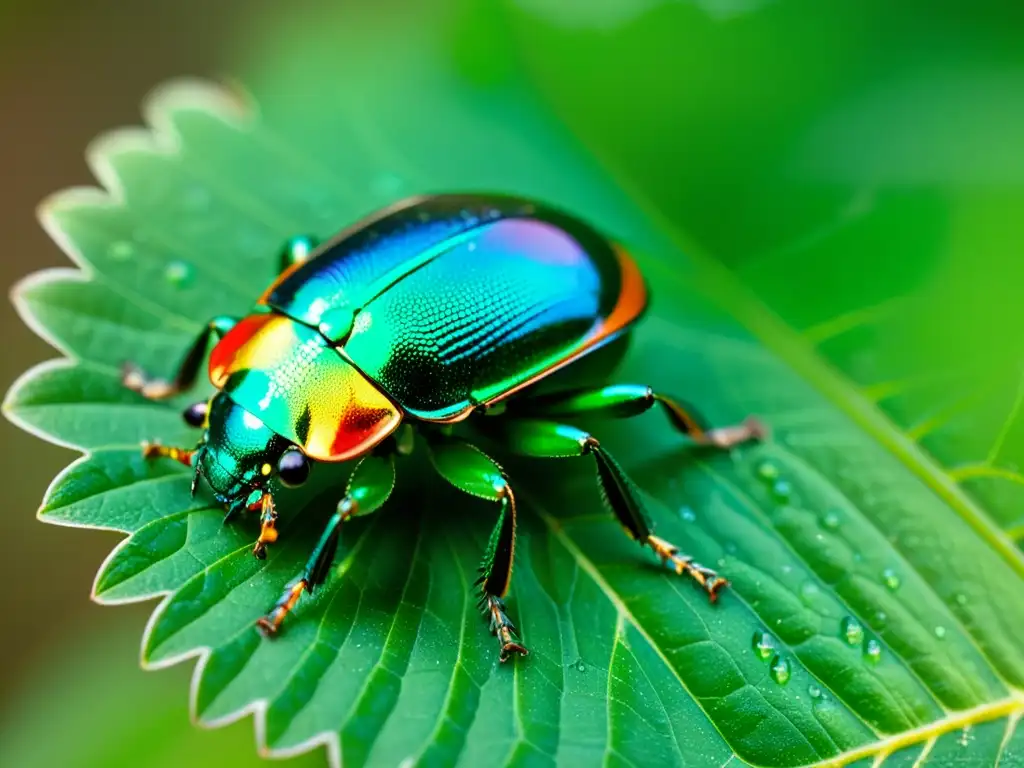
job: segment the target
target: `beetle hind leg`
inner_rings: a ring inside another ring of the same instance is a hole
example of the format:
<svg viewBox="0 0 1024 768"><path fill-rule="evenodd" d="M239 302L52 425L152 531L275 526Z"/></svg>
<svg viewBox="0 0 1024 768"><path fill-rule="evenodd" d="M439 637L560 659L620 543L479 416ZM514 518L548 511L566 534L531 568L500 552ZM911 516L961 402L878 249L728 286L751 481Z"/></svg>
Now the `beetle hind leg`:
<svg viewBox="0 0 1024 768"><path fill-rule="evenodd" d="M539 458L557 458L589 455L594 457L603 499L628 536L642 545L649 547L666 565L670 565L677 574L687 576L703 589L711 602L715 602L721 589L728 585L728 581L713 570L698 563L692 558L681 553L677 546L653 534L651 523L645 511L639 490L618 463L597 439L583 430L549 421L529 419L511 419L501 425L498 433L509 449L522 455Z"/></svg>
<svg viewBox="0 0 1024 768"><path fill-rule="evenodd" d="M676 430L688 436L696 443L726 450L747 441L765 439L769 433L767 427L756 417L748 417L740 423L712 428L695 408L681 400L662 394L645 385L618 384L591 389L581 389L554 393L533 398L527 398L516 405L516 412L528 416L559 417L589 414L625 418L637 416L658 405Z"/></svg>

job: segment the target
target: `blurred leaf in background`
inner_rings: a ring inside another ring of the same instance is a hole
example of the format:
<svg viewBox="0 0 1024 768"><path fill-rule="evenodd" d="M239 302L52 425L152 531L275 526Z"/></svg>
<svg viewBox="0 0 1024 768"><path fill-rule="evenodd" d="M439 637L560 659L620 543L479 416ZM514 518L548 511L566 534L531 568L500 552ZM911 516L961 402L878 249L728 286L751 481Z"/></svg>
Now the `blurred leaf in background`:
<svg viewBox="0 0 1024 768"><path fill-rule="evenodd" d="M218 722L267 697L267 744L287 751L325 734L340 734L344 763L392 765L417 755L430 762L528 761L799 765L822 759L866 760L892 752L891 764L1013 763L1023 750L1024 602L1015 458L1024 447L1019 425L1019 264L1018 117L1012 106L1020 53L1008 43L1014 10L981 8L970 23L867 3L624 3L547 5L522 1L385 5L323 16L266 17L262 34L238 33L238 69L263 118L251 124L242 104L196 86L166 91L150 106L149 121L181 139L181 155L165 154L138 133L101 143L92 154L103 181L124 186L128 210L112 209L96 196L56 198L50 219L103 277L89 288L64 276L31 285L22 295L28 311L84 362L74 371L49 369L22 383L7 405L18 420L98 453L67 474L46 501L49 518L134 532L105 567L96 589L110 603L177 589L147 634L145 653L157 664L212 646L195 702L201 719ZM692 455L657 420L600 429L658 504L659 530L730 574L735 588L719 607L651 567L600 512L589 469L510 464L525 482L525 535L511 603L534 654L519 666L500 668L459 573L472 573L490 521L484 510L444 495L416 504L411 489L370 525L417 532L415 536L352 536L335 578L274 644L260 643L249 625L298 565L317 528L313 513L302 514L265 568L247 556L251 530L219 527L217 511L189 501L185 473L142 466L130 444L141 438L185 439L174 409L143 405L114 384L114 367L125 354L160 366L210 313L242 309L261 286L266 255L295 230L325 234L400 195L453 189L491 189L535 195L570 207L630 243L655 289L654 310L640 331L620 376L681 391L720 423L758 411L778 429L779 441L726 458Z"/></svg>

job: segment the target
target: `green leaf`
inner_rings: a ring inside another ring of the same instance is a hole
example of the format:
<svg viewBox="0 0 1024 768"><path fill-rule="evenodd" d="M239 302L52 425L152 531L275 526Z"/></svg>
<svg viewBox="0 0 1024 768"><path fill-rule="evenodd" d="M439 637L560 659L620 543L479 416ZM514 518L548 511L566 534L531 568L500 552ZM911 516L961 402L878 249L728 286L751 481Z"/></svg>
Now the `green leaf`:
<svg viewBox="0 0 1024 768"><path fill-rule="evenodd" d="M114 133L91 147L89 161L107 192L77 190L54 195L40 210L45 227L87 274L43 273L18 289L21 314L72 359L29 372L10 392L4 409L17 423L49 439L89 451L53 483L40 514L44 520L129 533L103 567L94 586L97 600L114 603L163 596L144 635L143 662L156 668L197 656L191 707L201 723L220 724L254 713L261 749L287 755L324 743L333 762L349 765L544 763L791 766L888 758L911 762L927 750L929 763L954 753L987 764L1021 753L1024 704L1024 561L981 498L968 498L835 361L821 357L798 333L805 328L770 306L768 283L729 260L713 261L623 179L613 179L555 118L511 66L511 33L535 29L520 17L419 6L386 25L273 24L246 81L254 99L199 81L161 87L144 105L148 128ZM282 502L281 536L265 562L250 555L258 526L250 517L225 526L204 495L192 500L185 469L143 462L133 447L142 438L187 445L179 403L153 405L118 386L117 366L126 358L162 373L210 315L243 312L270 280L279 244L297 232L325 236L403 195L452 189L498 189L552 200L599 224L635 251L655 294L652 311L639 330L619 376L682 394L718 424L757 412L776 429L776 440L726 456L694 451L653 414L634 424L590 425L651 497L659 532L734 582L717 606L628 541L601 506L593 469L585 460L507 465L524 509L509 611L532 655L504 666L476 608L472 584L496 509L444 486L414 461L400 463L397 493L381 512L347 525L337 564L324 588L302 602L278 639L263 640L252 627L301 567L345 482L319 467L310 498Z"/></svg>

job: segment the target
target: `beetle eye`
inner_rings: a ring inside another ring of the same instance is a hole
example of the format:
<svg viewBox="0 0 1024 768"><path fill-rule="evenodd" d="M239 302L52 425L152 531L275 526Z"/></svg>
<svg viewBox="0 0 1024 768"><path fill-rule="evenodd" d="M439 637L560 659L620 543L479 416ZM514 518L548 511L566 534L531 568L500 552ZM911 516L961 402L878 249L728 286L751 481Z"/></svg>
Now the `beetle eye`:
<svg viewBox="0 0 1024 768"><path fill-rule="evenodd" d="M308 477L310 469L308 459L301 450L293 447L286 450L281 456L278 462L278 475L282 483L288 487L296 487L302 485Z"/></svg>
<svg viewBox="0 0 1024 768"><path fill-rule="evenodd" d="M199 428L203 426L205 422L208 410L208 404L205 400L189 406L183 413L183 417L186 423L192 427Z"/></svg>

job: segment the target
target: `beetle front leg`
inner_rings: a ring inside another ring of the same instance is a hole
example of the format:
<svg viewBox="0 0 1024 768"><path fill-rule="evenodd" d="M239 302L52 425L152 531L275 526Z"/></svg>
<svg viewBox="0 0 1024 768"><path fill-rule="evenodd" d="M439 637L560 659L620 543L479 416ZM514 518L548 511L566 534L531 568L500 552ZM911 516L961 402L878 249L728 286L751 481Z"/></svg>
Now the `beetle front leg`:
<svg viewBox="0 0 1024 768"><path fill-rule="evenodd" d="M222 337L237 323L236 317L220 316L209 321L183 358L174 377L170 381L149 376L133 363L125 363L122 369L121 381L125 387L142 395L147 399L156 401L168 399L192 387L197 379L211 336Z"/></svg>
<svg viewBox="0 0 1024 768"><path fill-rule="evenodd" d="M728 585L728 581L713 570L696 562L690 557L682 554L677 546L653 534L651 524L645 512L638 488L615 460L594 437L583 430L549 421L526 419L509 419L497 427L497 433L510 450L526 456L541 458L555 458L590 455L595 459L603 498L629 537L643 545L649 546L663 562L671 565L677 574L686 575L698 584L708 595L711 602L716 601L719 591Z"/></svg>
<svg viewBox="0 0 1024 768"><path fill-rule="evenodd" d="M694 408L682 401L657 392L648 386L627 384L559 392L523 400L514 406L516 413L547 418L591 414L610 417L627 418L641 414L659 404L673 426L699 444L727 450L746 441L764 439L768 433L766 426L756 417L749 417L737 424L712 428Z"/></svg>
<svg viewBox="0 0 1024 768"><path fill-rule="evenodd" d="M500 503L501 509L480 568L481 575L477 582L481 588L480 607L488 619L491 632L497 637L500 647L499 661L506 662L513 654L528 655L527 649L516 641L517 630L507 615L503 599L508 591L511 580L514 558L516 531L516 506L512 489L499 465L476 448L462 441L437 436L430 444L431 455L435 468L448 482L466 493Z"/></svg>
<svg viewBox="0 0 1024 768"><path fill-rule="evenodd" d="M304 592L312 593L314 589L325 581L338 548L342 524L349 519L370 514L380 508L390 496L396 480L393 457L370 455L361 460L352 473L346 493L339 503L312 552L302 572L288 584L281 597L270 612L255 623L265 636L272 636L276 634L285 618L293 609Z"/></svg>
<svg viewBox="0 0 1024 768"><path fill-rule="evenodd" d="M317 239L307 235L301 235L290 238L286 243L279 256L279 272L283 273L294 266L306 262L319 243Z"/></svg>

